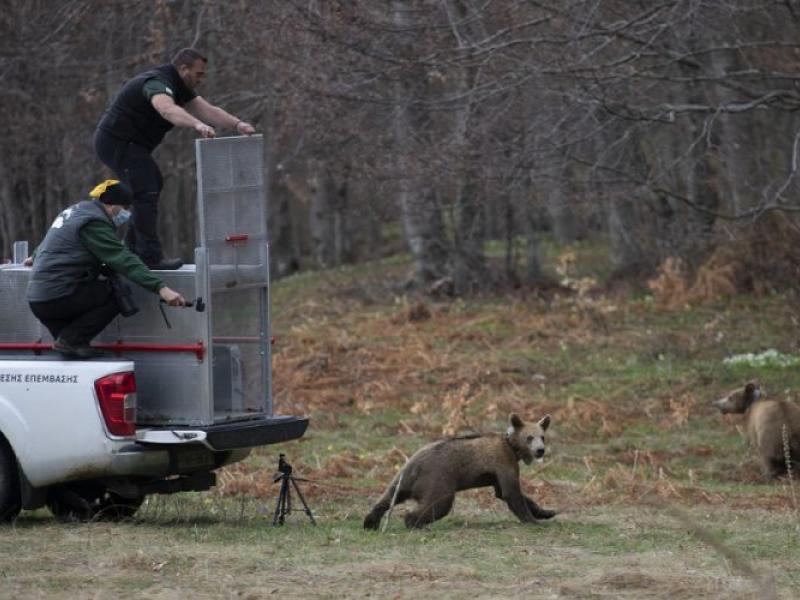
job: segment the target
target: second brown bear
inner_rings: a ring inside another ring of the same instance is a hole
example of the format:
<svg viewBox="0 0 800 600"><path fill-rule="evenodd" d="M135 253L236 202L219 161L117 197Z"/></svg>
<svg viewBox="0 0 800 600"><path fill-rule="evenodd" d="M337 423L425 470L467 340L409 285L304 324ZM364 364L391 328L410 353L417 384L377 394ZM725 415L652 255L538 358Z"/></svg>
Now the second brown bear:
<svg viewBox="0 0 800 600"><path fill-rule="evenodd" d="M742 388L737 389L711 404L725 414L743 414L745 418L748 440L758 454L766 475L774 477L787 473L787 467L791 466L796 477L800 470L800 408L797 404L783 400L765 398L760 386L757 382L749 382Z"/></svg>

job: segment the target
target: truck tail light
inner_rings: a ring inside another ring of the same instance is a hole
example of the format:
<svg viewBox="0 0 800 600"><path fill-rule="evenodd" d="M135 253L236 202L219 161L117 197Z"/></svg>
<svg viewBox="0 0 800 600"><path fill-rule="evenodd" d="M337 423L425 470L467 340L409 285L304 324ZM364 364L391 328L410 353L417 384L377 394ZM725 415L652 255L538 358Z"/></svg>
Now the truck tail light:
<svg viewBox="0 0 800 600"><path fill-rule="evenodd" d="M123 436L134 436L136 431L136 384L133 372L124 372L106 376L95 381L95 388L100 408L108 430L112 435Z"/></svg>

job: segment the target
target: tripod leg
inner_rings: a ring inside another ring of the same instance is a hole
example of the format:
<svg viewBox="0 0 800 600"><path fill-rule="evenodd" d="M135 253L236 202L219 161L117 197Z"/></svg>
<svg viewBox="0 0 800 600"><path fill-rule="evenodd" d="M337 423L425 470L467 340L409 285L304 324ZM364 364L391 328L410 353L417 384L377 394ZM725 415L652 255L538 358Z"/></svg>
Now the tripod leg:
<svg viewBox="0 0 800 600"><path fill-rule="evenodd" d="M291 491L289 483L288 478L285 478L282 484L283 493L282 512L281 510L280 525L284 524L285 518L287 516L291 513Z"/></svg>
<svg viewBox="0 0 800 600"><path fill-rule="evenodd" d="M273 526L277 526L281 507L282 495L282 484L281 486L277 500L272 524Z"/></svg>
<svg viewBox="0 0 800 600"><path fill-rule="evenodd" d="M283 525L287 512L287 501L289 490L287 478L283 477L281 481L281 485L275 511L272 525Z"/></svg>
<svg viewBox="0 0 800 600"><path fill-rule="evenodd" d="M316 526L316 523L312 513L306 502L304 497L301 492L297 483L293 477L290 477L292 483L301 501L305 511L309 518L312 524Z"/></svg>

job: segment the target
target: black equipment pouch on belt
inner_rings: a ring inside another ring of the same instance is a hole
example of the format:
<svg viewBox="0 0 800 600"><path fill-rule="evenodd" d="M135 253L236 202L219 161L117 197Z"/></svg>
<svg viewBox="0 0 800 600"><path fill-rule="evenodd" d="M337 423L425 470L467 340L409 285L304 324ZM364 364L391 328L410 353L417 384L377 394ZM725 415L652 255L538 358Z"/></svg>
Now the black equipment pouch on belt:
<svg viewBox="0 0 800 600"><path fill-rule="evenodd" d="M123 317L129 317L139 312L139 308L135 305L131 288L120 277L115 274L107 274L106 275L112 292L119 307L120 313Z"/></svg>

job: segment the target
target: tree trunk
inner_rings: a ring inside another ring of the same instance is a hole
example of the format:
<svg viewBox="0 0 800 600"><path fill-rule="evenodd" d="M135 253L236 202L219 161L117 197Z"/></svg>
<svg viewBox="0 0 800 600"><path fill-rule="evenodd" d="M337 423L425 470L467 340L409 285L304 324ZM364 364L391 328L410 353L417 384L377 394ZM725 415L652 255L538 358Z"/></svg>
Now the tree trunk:
<svg viewBox="0 0 800 600"><path fill-rule="evenodd" d="M333 181L326 161L317 159L313 159L308 162L309 170L308 180L311 190L311 204L309 214L309 224L312 247L312 254L315 264L322 268L330 267L336 265L335 248L335 226Z"/></svg>
<svg viewBox="0 0 800 600"><path fill-rule="evenodd" d="M571 205L572 197L570 170L564 166L557 169L552 180L552 186L547 196L547 210L551 221L553 237L560 243L573 243L581 237L579 224L574 210Z"/></svg>
<svg viewBox="0 0 800 600"><path fill-rule="evenodd" d="M413 278L418 284L434 281L446 275L446 255L444 226L438 206L435 202L435 193L428 187L421 188L411 156L414 150L414 144L412 140L412 119L408 99L410 92L408 83L398 77L394 85L394 102L392 122L398 170L396 193L406 239L413 260ZM401 0L393 0L391 4L394 24L401 29L407 27L408 3Z"/></svg>
<svg viewBox="0 0 800 600"><path fill-rule="evenodd" d="M527 185L522 189L522 199L521 203L526 243L526 260L524 276L524 282L529 285L534 285L543 281L544 277L542 266L539 238L541 230L541 225L539 215L540 211L532 188L532 176L525 177Z"/></svg>
<svg viewBox="0 0 800 600"><path fill-rule="evenodd" d="M638 191L631 200L627 194L617 194L609 201L608 214L608 229L610 240L610 258L615 274L621 276L636 275L642 269L644 252L637 236L638 229L637 224L635 203L642 201L642 195L646 192Z"/></svg>

